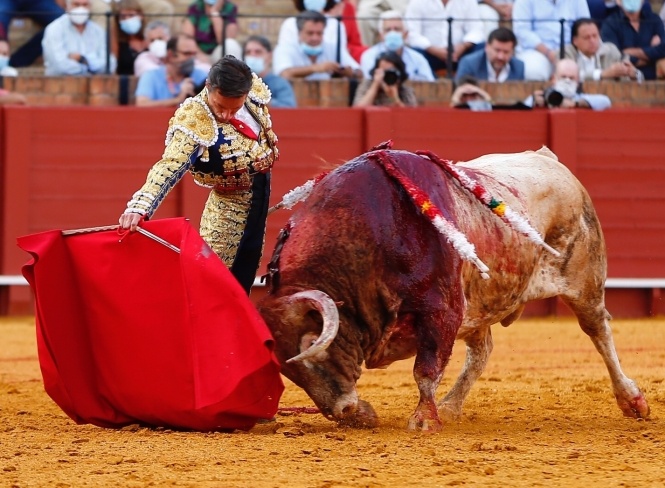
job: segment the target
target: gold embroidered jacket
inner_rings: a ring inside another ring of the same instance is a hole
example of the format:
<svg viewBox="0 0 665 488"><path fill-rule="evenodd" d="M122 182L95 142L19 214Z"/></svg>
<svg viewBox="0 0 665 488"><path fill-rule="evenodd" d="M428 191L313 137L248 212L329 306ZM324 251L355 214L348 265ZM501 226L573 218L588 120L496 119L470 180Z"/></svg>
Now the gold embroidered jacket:
<svg viewBox="0 0 665 488"><path fill-rule="evenodd" d="M166 147L161 159L152 167L142 188L136 192L128 203L126 212L139 213L147 218L151 217L165 197L188 170L197 184L213 189L220 193L250 191L253 173L268 172L279 155L276 146L277 138L272 129L272 124L267 105L271 97L270 91L261 79L253 74L253 84L245 104L261 127L256 140L242 134L231 123L218 123L207 104L207 89L197 95L184 101L170 120L165 142Z"/></svg>

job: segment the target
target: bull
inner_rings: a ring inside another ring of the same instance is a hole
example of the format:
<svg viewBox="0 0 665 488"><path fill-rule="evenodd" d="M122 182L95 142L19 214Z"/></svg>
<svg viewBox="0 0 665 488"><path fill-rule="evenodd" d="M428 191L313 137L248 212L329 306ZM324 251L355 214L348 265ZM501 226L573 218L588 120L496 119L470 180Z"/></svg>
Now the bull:
<svg viewBox="0 0 665 488"><path fill-rule="evenodd" d="M528 301L559 296L570 308L606 364L619 408L627 417L644 418L649 415L648 402L634 381L623 374L615 348L604 299L607 262L603 232L591 201L582 185L548 148L514 154L493 154L453 165L431 153L393 150L387 142L336 168L316 182L280 234L269 267L269 292L257 305L275 339L277 355L284 375L306 391L324 416L343 425L373 427L379 423L371 404L359 398L356 388L363 362L368 369L386 367L395 361L415 356L413 374L421 398L408 421L408 430L441 431L443 420L459 418L466 396L485 368L492 349L491 325L498 323L507 326L518 319ZM452 388L437 405L435 396L456 339L466 342L466 361Z"/></svg>

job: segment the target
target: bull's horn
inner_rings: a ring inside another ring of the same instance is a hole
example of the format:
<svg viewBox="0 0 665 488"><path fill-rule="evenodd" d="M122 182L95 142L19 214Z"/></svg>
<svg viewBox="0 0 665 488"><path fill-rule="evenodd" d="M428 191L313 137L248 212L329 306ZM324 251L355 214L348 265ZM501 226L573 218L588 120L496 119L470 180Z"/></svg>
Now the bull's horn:
<svg viewBox="0 0 665 488"><path fill-rule="evenodd" d="M339 329L339 316L337 308L334 301L324 292L317 290L308 290L293 294L289 297L289 301L306 301L319 311L323 320L323 325L321 333L315 342L307 349L294 357L287 360L286 362L291 362L302 361L314 356L320 352L326 350L331 343L335 338Z"/></svg>

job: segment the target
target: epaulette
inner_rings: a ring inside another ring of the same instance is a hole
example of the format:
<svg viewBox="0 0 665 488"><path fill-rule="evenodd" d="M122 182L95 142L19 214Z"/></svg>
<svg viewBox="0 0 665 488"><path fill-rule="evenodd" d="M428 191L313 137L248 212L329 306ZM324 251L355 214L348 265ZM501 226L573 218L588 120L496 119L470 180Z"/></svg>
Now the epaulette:
<svg viewBox="0 0 665 488"><path fill-rule="evenodd" d="M218 128L217 123L204 98L207 96L207 89L203 89L197 96L186 99L176 111L170 120L166 136L165 144L168 145L176 131L181 131L203 146L208 147L214 145L218 137Z"/></svg>
<svg viewBox="0 0 665 488"><path fill-rule="evenodd" d="M252 82L252 86L248 95L248 98L253 102L259 105L265 106L270 102L272 95L270 90L263 80L254 73L252 73L253 78Z"/></svg>

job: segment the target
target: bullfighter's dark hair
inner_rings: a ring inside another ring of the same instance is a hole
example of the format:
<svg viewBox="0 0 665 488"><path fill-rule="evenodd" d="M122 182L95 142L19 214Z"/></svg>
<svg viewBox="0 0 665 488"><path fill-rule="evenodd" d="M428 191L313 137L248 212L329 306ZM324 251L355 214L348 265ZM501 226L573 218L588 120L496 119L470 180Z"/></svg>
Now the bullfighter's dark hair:
<svg viewBox="0 0 665 488"><path fill-rule="evenodd" d="M325 27L326 23L326 17L322 13L314 11L305 10L297 15L296 19L296 23L298 31L301 32L306 22L311 21L318 23L322 23Z"/></svg>
<svg viewBox="0 0 665 488"><path fill-rule="evenodd" d="M573 38L577 37L579 29L581 26L589 24L594 24L597 28L599 23L595 20L591 18L579 18L572 24L571 31L571 38Z"/></svg>
<svg viewBox="0 0 665 488"><path fill-rule="evenodd" d="M396 69L399 73L399 78L400 84L405 82L408 78L408 74L406 71L406 67L404 62L402 58L396 52L392 51L385 51L377 57L375 63L374 67L371 72L373 77L373 72L379 65L382 60L389 62L394 65Z"/></svg>
<svg viewBox="0 0 665 488"><path fill-rule="evenodd" d="M513 31L506 27L500 27L490 32L487 43L490 43L495 40L501 42L511 42L514 48L517 44L517 39Z"/></svg>
<svg viewBox="0 0 665 488"><path fill-rule="evenodd" d="M214 64L211 68L208 75L208 82L210 89L218 91L223 97L236 98L247 95L251 89L253 79L251 69L242 61L231 55L226 55Z"/></svg>

